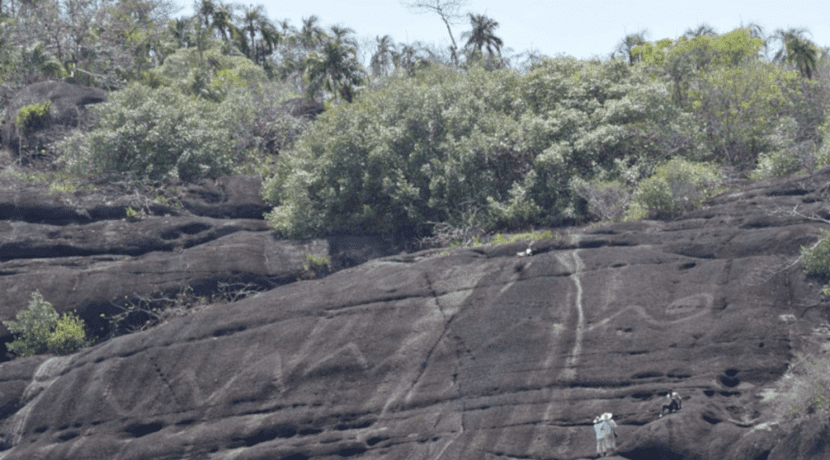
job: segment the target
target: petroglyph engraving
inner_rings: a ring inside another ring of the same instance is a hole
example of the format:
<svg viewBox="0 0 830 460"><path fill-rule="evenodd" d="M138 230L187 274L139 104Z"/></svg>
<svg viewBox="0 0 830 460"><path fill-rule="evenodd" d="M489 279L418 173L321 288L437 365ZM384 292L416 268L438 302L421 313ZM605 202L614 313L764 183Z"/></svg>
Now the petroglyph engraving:
<svg viewBox="0 0 830 460"><path fill-rule="evenodd" d="M583 290L580 278L584 265L576 249L557 258L573 273L570 277L574 284L575 290L573 303L576 310L577 318L575 330L575 336L573 348L560 377L567 380L573 380L576 376L576 366L581 355L582 349L583 336L585 328L585 323L583 307Z"/></svg>
<svg viewBox="0 0 830 460"><path fill-rule="evenodd" d="M711 309L713 302L713 298L712 294L702 293L676 300L666 307L666 314L670 316L687 315L700 312L705 309Z"/></svg>

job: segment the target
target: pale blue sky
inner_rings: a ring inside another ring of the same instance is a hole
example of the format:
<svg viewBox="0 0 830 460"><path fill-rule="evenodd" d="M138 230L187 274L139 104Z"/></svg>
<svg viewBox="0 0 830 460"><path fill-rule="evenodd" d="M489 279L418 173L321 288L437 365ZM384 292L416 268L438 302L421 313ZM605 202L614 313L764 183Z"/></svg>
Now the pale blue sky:
<svg viewBox="0 0 830 460"><path fill-rule="evenodd" d="M469 0L466 11L485 14L500 23L497 34L515 54L534 49L546 55L568 54L580 58L608 55L625 34L647 29L649 40L678 37L687 29L705 22L721 33L750 22L760 23L768 34L777 28L803 27L808 29L814 42L820 46L830 46L830 1L722 1L702 0L689 1L585 0L578 1L508 0ZM373 44L375 36L390 35L398 43L420 41L443 46L449 45L449 36L445 26L436 14L416 14L395 0L247 0L242 3L263 4L270 18L276 20L289 19L292 25L299 28L302 18L315 14L326 27L336 24L353 28L362 43ZM454 38L460 42L462 33L470 28L467 18L453 26ZM181 14L191 14L193 4L188 0L178 0L183 7Z"/></svg>

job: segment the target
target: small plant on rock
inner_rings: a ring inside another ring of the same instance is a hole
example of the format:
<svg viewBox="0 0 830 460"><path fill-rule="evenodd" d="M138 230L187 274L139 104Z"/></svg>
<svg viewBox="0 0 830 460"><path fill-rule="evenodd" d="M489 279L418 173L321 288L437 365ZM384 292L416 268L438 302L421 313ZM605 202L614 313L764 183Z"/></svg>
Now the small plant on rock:
<svg viewBox="0 0 830 460"><path fill-rule="evenodd" d="M69 354L79 349L89 345L85 335L84 321L73 313L65 313L58 321L53 332L47 338L47 350L52 353L59 354Z"/></svg>
<svg viewBox="0 0 830 460"><path fill-rule="evenodd" d="M330 269L330 259L324 255L319 256L310 253L306 255L306 261L303 265L303 272L299 274L299 279L312 279L317 278L328 273Z"/></svg>
<svg viewBox="0 0 830 460"><path fill-rule="evenodd" d="M73 183L69 182L54 182L50 184L49 191L50 194L71 193L76 191L77 187Z"/></svg>
<svg viewBox="0 0 830 460"><path fill-rule="evenodd" d="M329 267L330 261L327 256L319 256L310 253L306 255L306 262L303 267L306 270L320 270Z"/></svg>
<svg viewBox="0 0 830 460"><path fill-rule="evenodd" d="M129 206L126 209L126 219L132 222L140 220L146 218L147 214L144 209L140 208L136 210Z"/></svg>
<svg viewBox="0 0 830 460"><path fill-rule="evenodd" d="M45 353L68 354L88 345L85 335L84 322L74 314L67 313L60 317L50 302L45 301L39 292L33 292L28 307L17 313L15 321L3 321L4 325L16 336L16 340L7 345L7 349L21 357L25 357Z"/></svg>
<svg viewBox="0 0 830 460"><path fill-rule="evenodd" d="M807 275L817 275L826 277L830 277L830 231L822 230L824 237L811 247L801 247L803 265L804 264Z"/></svg>
<svg viewBox="0 0 830 460"><path fill-rule="evenodd" d="M546 230L544 231L519 233L519 234L508 235L496 234L490 242L493 245L497 245L508 244L521 241L530 241L546 239L552 239L554 236L551 230Z"/></svg>
<svg viewBox="0 0 830 460"><path fill-rule="evenodd" d="M40 104L33 104L22 107L19 109L16 117L16 125L21 132L25 132L27 133L44 127L49 119L49 110L51 106L51 101L47 101Z"/></svg>

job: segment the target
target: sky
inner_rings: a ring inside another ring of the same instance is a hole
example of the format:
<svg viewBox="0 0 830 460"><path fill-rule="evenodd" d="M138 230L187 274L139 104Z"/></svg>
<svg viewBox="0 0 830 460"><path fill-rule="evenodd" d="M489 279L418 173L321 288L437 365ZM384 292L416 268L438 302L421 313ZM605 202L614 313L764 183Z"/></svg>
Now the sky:
<svg viewBox="0 0 830 460"><path fill-rule="evenodd" d="M830 46L830 1L764 1L694 0L690 1L588 0L469 0L462 12L486 15L499 23L496 33L504 42L504 47L512 49L512 54L534 51L547 56L568 55L583 59L608 56L625 35L646 29L648 40L679 37L688 29L703 23L710 25L719 33L727 32L743 24L753 23L761 25L768 34L779 28L799 27L808 29L810 38L821 47ZM396 43L425 42L444 47L449 46L450 40L446 27L436 13L417 13L397 0L247 0L245 4L263 5L269 18L276 20L288 19L293 26L299 28L304 17L317 15L325 28L336 24L354 29L360 44L373 48L375 36L390 35ZM467 15L451 28L456 41L461 45L461 34L470 29ZM182 6L181 15L192 15L192 1L178 0Z"/></svg>

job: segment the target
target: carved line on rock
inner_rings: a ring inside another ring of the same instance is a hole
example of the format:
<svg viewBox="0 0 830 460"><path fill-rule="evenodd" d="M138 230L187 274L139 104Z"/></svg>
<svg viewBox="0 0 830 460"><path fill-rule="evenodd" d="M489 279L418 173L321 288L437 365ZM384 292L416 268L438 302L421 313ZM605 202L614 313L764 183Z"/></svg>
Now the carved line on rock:
<svg viewBox="0 0 830 460"><path fill-rule="evenodd" d="M615 318L629 311L634 311L643 319L650 324L658 326L666 326L675 324L697 318L708 313L711 309L713 301L713 295L705 293L703 294L698 294L674 301L676 303L685 299L700 296L704 296L708 299L706 307L700 309L698 313L675 320L658 320L652 317L644 307L640 305L631 305L604 319L588 327L587 330L591 331L597 328L604 326Z"/></svg>
<svg viewBox="0 0 830 460"><path fill-rule="evenodd" d="M403 402L410 402L412 398L415 389L429 366L429 361L437 348L448 334L450 329L450 325L456 316L453 313L448 319L438 299L438 297L428 273L424 272L424 274L434 302L438 311L441 315L443 319L443 328L441 333L437 339L430 348L416 376L413 380L406 395L403 399ZM457 356L458 360L454 374L452 385L456 384L457 376L460 365L460 356Z"/></svg>
<svg viewBox="0 0 830 460"><path fill-rule="evenodd" d="M583 306L583 290L580 278L580 274L584 271L584 265L582 260L578 253L580 249L574 249L568 253L570 256L570 260L565 260L564 255L556 258L572 272L570 276L574 283L575 291L574 307L577 313L577 323L575 329L575 338L573 348L566 362L566 366L560 374L560 378L564 380L574 380L576 377L576 367L582 352L582 345L585 326L585 320ZM574 235L574 239L578 239L578 236ZM574 241L575 245L579 241Z"/></svg>

